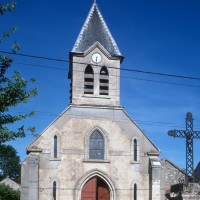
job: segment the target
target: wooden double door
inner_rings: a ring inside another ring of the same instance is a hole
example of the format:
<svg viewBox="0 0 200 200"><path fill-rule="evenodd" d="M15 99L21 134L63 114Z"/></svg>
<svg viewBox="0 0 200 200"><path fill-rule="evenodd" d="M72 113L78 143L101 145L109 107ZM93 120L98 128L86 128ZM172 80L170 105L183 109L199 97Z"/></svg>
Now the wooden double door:
<svg viewBox="0 0 200 200"><path fill-rule="evenodd" d="M93 177L95 178L90 179L84 186L82 190L81 196L81 200L110 200L110 191L108 186L105 181L97 177Z"/></svg>

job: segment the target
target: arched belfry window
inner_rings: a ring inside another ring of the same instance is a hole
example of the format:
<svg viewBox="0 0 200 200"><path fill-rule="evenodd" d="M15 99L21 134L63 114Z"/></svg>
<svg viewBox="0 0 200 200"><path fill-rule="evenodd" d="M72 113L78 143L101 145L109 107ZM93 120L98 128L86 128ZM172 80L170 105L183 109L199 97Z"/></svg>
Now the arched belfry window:
<svg viewBox="0 0 200 200"><path fill-rule="evenodd" d="M88 65L85 70L84 79L84 94L93 94L94 92L94 73L92 67L89 65Z"/></svg>
<svg viewBox="0 0 200 200"><path fill-rule="evenodd" d="M53 184L53 200L56 200L56 194L57 190L56 192L57 188L56 181L54 181Z"/></svg>
<svg viewBox="0 0 200 200"><path fill-rule="evenodd" d="M99 94L102 95L109 95L109 76L107 68L105 66L101 68L100 73L100 83Z"/></svg>
<svg viewBox="0 0 200 200"><path fill-rule="evenodd" d="M95 131L94 131L91 135L89 139L89 159L104 159L105 149L105 143L104 138L101 133L97 130Z"/></svg>
<svg viewBox="0 0 200 200"><path fill-rule="evenodd" d="M53 152L54 158L57 158L58 150L58 142L56 134L54 137L54 154Z"/></svg>

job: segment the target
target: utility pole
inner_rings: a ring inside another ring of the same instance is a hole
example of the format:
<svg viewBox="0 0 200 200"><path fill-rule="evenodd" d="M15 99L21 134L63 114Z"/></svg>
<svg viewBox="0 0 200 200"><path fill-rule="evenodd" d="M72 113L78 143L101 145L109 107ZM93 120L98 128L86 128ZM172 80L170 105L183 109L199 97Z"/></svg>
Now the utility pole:
<svg viewBox="0 0 200 200"><path fill-rule="evenodd" d="M193 155L193 139L200 139L200 131L194 131L193 128L193 117L191 112L188 112L186 115L186 130L172 130L168 131L168 135L175 138L175 137L180 138L186 138L186 174L188 175L190 183L193 179L193 172L194 168Z"/></svg>

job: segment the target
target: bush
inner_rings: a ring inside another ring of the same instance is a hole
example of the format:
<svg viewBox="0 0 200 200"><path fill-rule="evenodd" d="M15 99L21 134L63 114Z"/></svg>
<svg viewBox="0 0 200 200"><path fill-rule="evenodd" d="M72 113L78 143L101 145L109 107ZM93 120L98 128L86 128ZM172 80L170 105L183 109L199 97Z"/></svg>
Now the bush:
<svg viewBox="0 0 200 200"><path fill-rule="evenodd" d="M7 185L6 185L3 183L4 184L0 184L0 200L20 200L20 192L19 190L15 190L10 187Z"/></svg>

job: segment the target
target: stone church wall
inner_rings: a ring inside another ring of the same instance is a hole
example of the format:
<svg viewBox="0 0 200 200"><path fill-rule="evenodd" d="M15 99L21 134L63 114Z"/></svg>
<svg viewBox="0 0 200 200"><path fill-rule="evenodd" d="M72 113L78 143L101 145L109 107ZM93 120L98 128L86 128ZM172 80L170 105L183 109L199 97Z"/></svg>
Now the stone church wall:
<svg viewBox="0 0 200 200"><path fill-rule="evenodd" d="M52 185L53 181L57 181L59 189L58 194L60 200L79 200L84 182L92 176L98 176L106 180L112 189L111 196L112 196L111 200L125 200L132 199L133 195L133 189L135 182L137 185L139 200L145 200L149 199L149 192L151 189L149 186L149 159L148 152L154 152L158 150L155 147L138 128L127 116L122 110L107 109L81 108L75 108L71 108L66 112L46 130L38 140L30 146L30 150L33 146L43 150L39 158L39 199L42 200L48 199L51 195L52 191ZM103 135L105 139L105 159L101 161L90 160L88 156L88 141L89 135L97 128ZM139 157L138 161L133 161L132 146L132 138L137 138L139 142ZM58 158L52 158L52 140L54 135L58 136L59 145L58 154Z"/></svg>
<svg viewBox="0 0 200 200"><path fill-rule="evenodd" d="M183 200L200 200L200 195L183 195Z"/></svg>

